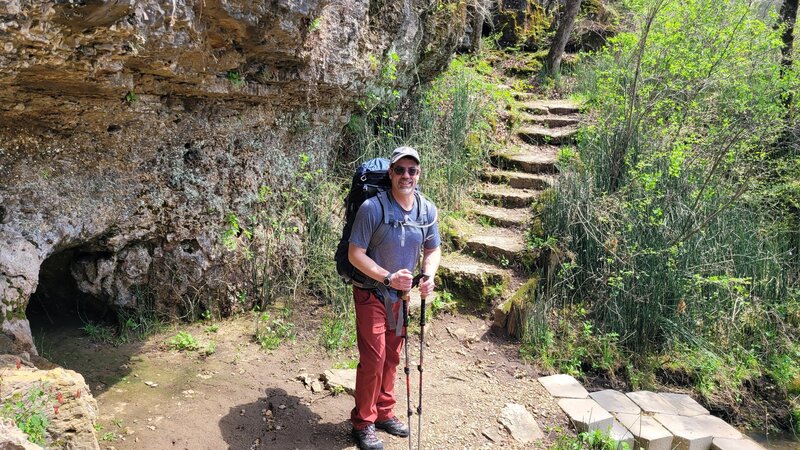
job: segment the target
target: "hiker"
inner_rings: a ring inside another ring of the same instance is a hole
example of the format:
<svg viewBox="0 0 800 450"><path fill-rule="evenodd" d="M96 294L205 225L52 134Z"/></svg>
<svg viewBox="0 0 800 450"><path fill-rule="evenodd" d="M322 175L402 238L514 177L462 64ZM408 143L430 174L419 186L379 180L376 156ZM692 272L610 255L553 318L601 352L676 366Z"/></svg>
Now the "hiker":
<svg viewBox="0 0 800 450"><path fill-rule="evenodd" d="M403 340L402 332L397 327L403 323L392 319L403 317L401 295L412 288L413 273L422 252L420 294L426 297L434 291L434 276L441 260L440 236L434 219L428 229L400 224L391 227L379 244L371 243L372 236L383 221L383 209L379 197L375 196L366 200L358 209L349 240L348 255L349 261L360 273L382 284L381 289L366 289L354 286L353 291L357 325L357 339L359 354L355 392L355 406L351 413L353 435L361 449L383 449L383 443L376 435L376 428L400 437L409 437L409 427L394 416L393 409L396 403L394 392L395 378ZM389 167L390 191L382 198L388 200L393 216L407 223L420 216L420 207L427 208L430 217L436 218L436 207L415 190L420 174L420 159L417 151L410 147L401 147L393 150ZM386 292L390 296L389 302L383 298Z"/></svg>

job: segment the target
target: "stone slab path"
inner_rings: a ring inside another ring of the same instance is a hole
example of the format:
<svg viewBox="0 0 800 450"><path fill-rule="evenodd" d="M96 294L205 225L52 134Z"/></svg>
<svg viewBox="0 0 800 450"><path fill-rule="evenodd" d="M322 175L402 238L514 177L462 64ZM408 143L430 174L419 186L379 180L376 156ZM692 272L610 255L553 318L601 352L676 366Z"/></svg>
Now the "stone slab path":
<svg viewBox="0 0 800 450"><path fill-rule="evenodd" d="M671 393L658 393L647 391L624 393L613 390L606 390L589 393L576 379L568 375L560 374L539 378L539 382L558 402L559 407L566 413L578 432L600 430L607 432L621 447L624 442L632 449L659 450L687 450L734 449L741 450L765 448L743 435L735 428L719 418L714 416L688 395Z"/></svg>

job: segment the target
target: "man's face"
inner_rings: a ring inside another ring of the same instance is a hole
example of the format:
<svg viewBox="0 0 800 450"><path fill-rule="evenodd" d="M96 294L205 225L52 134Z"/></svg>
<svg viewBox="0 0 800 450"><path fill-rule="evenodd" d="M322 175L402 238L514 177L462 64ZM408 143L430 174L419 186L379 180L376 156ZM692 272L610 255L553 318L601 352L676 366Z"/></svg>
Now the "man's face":
<svg viewBox="0 0 800 450"><path fill-rule="evenodd" d="M389 175L392 186L392 190L397 193L407 195L412 194L417 184L419 178L420 172L419 164L412 158L402 158L390 167ZM415 172L412 176L408 171Z"/></svg>

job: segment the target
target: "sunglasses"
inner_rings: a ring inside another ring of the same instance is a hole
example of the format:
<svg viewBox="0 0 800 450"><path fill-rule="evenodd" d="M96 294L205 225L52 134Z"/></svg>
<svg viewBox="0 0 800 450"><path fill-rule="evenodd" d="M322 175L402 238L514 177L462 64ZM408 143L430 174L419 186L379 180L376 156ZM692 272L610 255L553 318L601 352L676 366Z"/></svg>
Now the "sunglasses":
<svg viewBox="0 0 800 450"><path fill-rule="evenodd" d="M407 168L399 166L395 166L393 169L394 174L398 175L402 175L407 171L409 175L410 176L414 176L421 172L420 171L417 167L409 167Z"/></svg>

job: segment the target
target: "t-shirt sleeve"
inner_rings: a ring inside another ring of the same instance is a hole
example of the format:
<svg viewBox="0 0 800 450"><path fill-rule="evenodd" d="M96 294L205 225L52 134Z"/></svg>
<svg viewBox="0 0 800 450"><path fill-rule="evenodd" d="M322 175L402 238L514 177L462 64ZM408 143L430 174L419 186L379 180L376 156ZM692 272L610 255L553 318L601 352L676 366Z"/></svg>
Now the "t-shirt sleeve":
<svg viewBox="0 0 800 450"><path fill-rule="evenodd" d="M440 234L438 228L438 209L431 202L429 213L432 213L432 217L435 217L435 222L431 226L424 243L423 244L424 249L435 249L441 245L441 239Z"/></svg>
<svg viewBox="0 0 800 450"><path fill-rule="evenodd" d="M380 205L376 198L372 197L364 202L358 210L355 217L351 234L348 242L363 249L368 249L371 238L381 218L377 216L380 211Z"/></svg>

